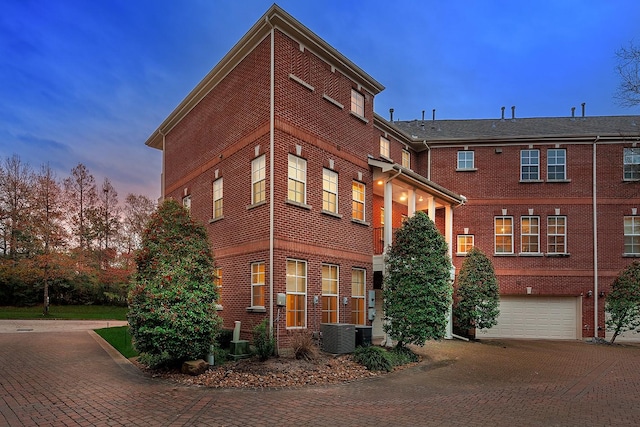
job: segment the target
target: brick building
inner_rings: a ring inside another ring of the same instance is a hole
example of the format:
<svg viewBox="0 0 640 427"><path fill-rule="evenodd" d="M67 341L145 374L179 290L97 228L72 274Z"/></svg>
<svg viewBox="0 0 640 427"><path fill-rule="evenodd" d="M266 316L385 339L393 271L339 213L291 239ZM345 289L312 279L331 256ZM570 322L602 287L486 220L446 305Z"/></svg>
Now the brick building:
<svg viewBox="0 0 640 427"><path fill-rule="evenodd" d="M384 86L274 4L145 142L148 146L162 150L162 196L181 200L208 228L221 281L220 313L227 328L239 319L245 335L266 316L285 347L294 331L301 329L317 331L321 323L350 323L373 326L373 336L382 336L381 289L384 249L404 218L419 210L426 211L446 238L455 266L460 267L466 247L475 244L492 256L499 276L505 312L520 297L538 298L534 310L546 309L558 300L573 308L573 332L572 339L592 335L597 294L605 292L614 274L640 250L633 234L640 229L635 217L639 155L633 149L633 118L595 118L393 122L373 113L374 98ZM592 182L597 182L599 264L593 264ZM497 334L519 336L504 323L500 323ZM593 158L597 159L597 180L591 180ZM494 234L498 223L512 232Z"/></svg>

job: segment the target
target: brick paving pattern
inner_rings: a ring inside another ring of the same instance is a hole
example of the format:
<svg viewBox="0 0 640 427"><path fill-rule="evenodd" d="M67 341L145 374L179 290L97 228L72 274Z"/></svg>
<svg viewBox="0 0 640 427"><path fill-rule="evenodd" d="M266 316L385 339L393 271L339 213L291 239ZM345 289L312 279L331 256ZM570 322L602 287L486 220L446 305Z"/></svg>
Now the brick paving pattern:
<svg viewBox="0 0 640 427"><path fill-rule="evenodd" d="M484 343L449 341L430 343L421 351L431 359L419 365L385 376L341 385L281 390L217 390L177 385L145 376L125 360L105 350L104 344L92 331L0 333L0 426L290 426L381 426L621 426L640 425L640 347L594 345L581 342L507 341L488 341Z"/></svg>

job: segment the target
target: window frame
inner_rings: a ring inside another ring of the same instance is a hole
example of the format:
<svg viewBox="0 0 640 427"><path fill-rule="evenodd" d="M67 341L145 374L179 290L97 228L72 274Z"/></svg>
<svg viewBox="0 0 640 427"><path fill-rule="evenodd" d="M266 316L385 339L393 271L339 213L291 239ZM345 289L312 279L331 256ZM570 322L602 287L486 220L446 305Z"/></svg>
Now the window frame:
<svg viewBox="0 0 640 427"><path fill-rule="evenodd" d="M326 263L321 263L321 280L322 284L321 303L321 323L339 323L339 317L339 265ZM328 276L324 275L329 272Z"/></svg>
<svg viewBox="0 0 640 427"><path fill-rule="evenodd" d="M250 264L251 272L251 307L257 307L264 308L265 300L265 292L266 272L265 261L258 261Z"/></svg>
<svg viewBox="0 0 640 427"><path fill-rule="evenodd" d="M359 181L354 180L352 183L352 219L359 222L366 222L366 184ZM359 212L361 212L362 219L357 217ZM361 201L355 197L361 194ZM356 210L357 206L361 208L361 210ZM361 188L361 191L358 189Z"/></svg>
<svg viewBox="0 0 640 427"><path fill-rule="evenodd" d="M266 155L264 154L252 160L251 165L251 204L255 204L263 202L266 200Z"/></svg>
<svg viewBox="0 0 640 427"><path fill-rule="evenodd" d="M568 254L567 245L567 215L549 215L547 218L547 254L552 255L564 255ZM557 251L557 247L561 244L556 242L558 238L562 238L563 251ZM562 233L558 232L559 225L557 220L563 219L563 223L561 226L564 231ZM551 221L555 221L554 225ZM553 246L554 250L551 249Z"/></svg>
<svg viewBox="0 0 640 427"><path fill-rule="evenodd" d="M625 215L624 218L624 256L640 256L640 216L634 215ZM630 246L631 251L626 250ZM627 225L628 219L631 224Z"/></svg>
<svg viewBox="0 0 640 427"><path fill-rule="evenodd" d="M623 181L640 181L640 148L632 147L623 147Z"/></svg>
<svg viewBox="0 0 640 427"><path fill-rule="evenodd" d="M540 216L534 215L527 215L525 216L521 216L520 227L520 254L541 254L540 247ZM529 225L525 225L525 221L529 221ZM531 223L535 220L535 224ZM531 231L535 228L535 232ZM526 251L525 249L525 245L527 245ZM530 250L534 248L537 250Z"/></svg>
<svg viewBox="0 0 640 427"><path fill-rule="evenodd" d="M384 136L380 136L379 142L379 146L380 156L389 159L391 158L390 149L390 140Z"/></svg>
<svg viewBox="0 0 640 427"><path fill-rule="evenodd" d="M366 317L366 274L366 269L352 267L351 294L351 323L358 325L366 325L367 320ZM356 272L361 275L361 280L356 282ZM355 293L360 289L355 288L357 287L362 289L362 294Z"/></svg>
<svg viewBox="0 0 640 427"><path fill-rule="evenodd" d="M540 181L540 149L524 149L520 151L520 182L536 182ZM535 157L536 163L533 163L534 156L530 155L534 153L537 155ZM532 177L534 173L533 170L535 167L535 178ZM525 153L530 154L525 157ZM528 162L529 163L525 163L525 158ZM527 168L527 172L525 172L525 168Z"/></svg>
<svg viewBox="0 0 640 427"><path fill-rule="evenodd" d="M506 215L494 216L494 255L510 255L514 254L514 231L513 216ZM509 237L510 251L498 251L498 237ZM510 233L498 233L498 221L500 220L504 221L507 220L510 222Z"/></svg>
<svg viewBox="0 0 640 427"><path fill-rule="evenodd" d="M214 277L213 282L216 287L218 295L216 302L216 309L221 311L223 307L222 304L222 300L223 278L223 273L221 267L216 267L214 270Z"/></svg>
<svg viewBox="0 0 640 427"><path fill-rule="evenodd" d="M475 170L475 150L459 150L457 153L457 170L462 171ZM468 158L469 153L471 158ZM468 165L470 161L470 166Z"/></svg>
<svg viewBox="0 0 640 427"><path fill-rule="evenodd" d="M333 170L327 168L323 168L323 203L322 210L326 212L337 214L338 212L338 178L339 180L338 173ZM333 204L331 201L331 195L333 195ZM333 205L333 209L331 209L332 203Z"/></svg>
<svg viewBox="0 0 640 427"><path fill-rule="evenodd" d="M307 261L298 259L287 258L286 263L286 329L305 329L307 326L307 300L308 278L308 268ZM298 266L302 266L304 275L299 275ZM290 274L290 268L293 264L294 274ZM301 324L294 321L298 321L302 320Z"/></svg>
<svg viewBox="0 0 640 427"><path fill-rule="evenodd" d="M475 236L472 234L457 234L457 250L456 255L467 255L470 250L475 246ZM461 243L461 239L462 237L465 241ZM469 241L470 238L470 243Z"/></svg>
<svg viewBox="0 0 640 427"><path fill-rule="evenodd" d="M223 177L220 177L212 182L213 197L212 195L213 202L212 217L214 220L223 218L223 185L224 187Z"/></svg>
<svg viewBox="0 0 640 427"><path fill-rule="evenodd" d="M402 161L401 165L407 169L411 169L411 154L408 150L404 149L402 151L402 157L401 161Z"/></svg>
<svg viewBox="0 0 640 427"><path fill-rule="evenodd" d="M351 112L361 117L365 118L365 99L364 95L355 89L351 88Z"/></svg>
<svg viewBox="0 0 640 427"><path fill-rule="evenodd" d="M290 153L288 154L288 187L287 196L288 200L295 203L306 204L307 196L307 160L303 158ZM302 185L302 191L299 191L298 184ZM298 200L298 197L294 197L301 194L302 200ZM294 198L290 198L293 193ZM292 171L294 172L292 177ZM294 185L292 190L292 184Z"/></svg>
<svg viewBox="0 0 640 427"><path fill-rule="evenodd" d="M563 148L555 148L547 150L547 181L567 181L567 150ZM561 163L557 163L558 156L552 156L552 153L559 153L563 153L562 160L564 161ZM562 172L562 176L560 177L555 176L560 173L555 170L552 172L551 168L561 168ZM551 163L552 158L556 159L556 163Z"/></svg>

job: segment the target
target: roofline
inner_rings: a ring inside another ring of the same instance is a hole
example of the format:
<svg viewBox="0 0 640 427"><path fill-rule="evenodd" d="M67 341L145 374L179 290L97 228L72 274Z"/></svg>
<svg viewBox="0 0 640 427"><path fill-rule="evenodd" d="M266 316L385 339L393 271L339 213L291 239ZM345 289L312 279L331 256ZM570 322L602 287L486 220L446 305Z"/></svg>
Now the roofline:
<svg viewBox="0 0 640 427"><path fill-rule="evenodd" d="M274 3L267 11L197 85L149 137L145 143L148 146L162 150L162 144L163 136L169 132L228 74L268 35L272 28L276 28L299 42L310 51L335 67L346 76L374 95L384 90L384 86L377 81L314 33Z"/></svg>
<svg viewBox="0 0 640 427"><path fill-rule="evenodd" d="M388 121L378 114L374 112L374 126L383 132L390 134L403 143L408 144L416 151L422 151L427 148L424 144L427 140L423 138L417 138L413 137L401 129L397 127L391 122Z"/></svg>

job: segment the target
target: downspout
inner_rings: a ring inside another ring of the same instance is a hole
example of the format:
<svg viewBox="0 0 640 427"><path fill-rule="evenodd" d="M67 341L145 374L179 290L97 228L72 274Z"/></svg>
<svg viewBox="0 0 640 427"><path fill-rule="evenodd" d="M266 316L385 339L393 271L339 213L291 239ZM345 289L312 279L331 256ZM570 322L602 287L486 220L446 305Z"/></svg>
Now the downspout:
<svg viewBox="0 0 640 427"><path fill-rule="evenodd" d="M273 338L274 316L274 186L275 188L274 179L275 174L274 169L274 163L275 137L274 133L275 123L275 53L274 55L275 41L274 26L270 21L269 17L265 17L267 24L271 27L270 36L270 150L270 163L269 174L270 178L269 205L269 302L269 323L271 335ZM276 339L276 355L278 352L279 344Z"/></svg>
<svg viewBox="0 0 640 427"><path fill-rule="evenodd" d="M422 142L427 149L427 179L430 180L431 180L431 150L426 141L427 140L423 140Z"/></svg>
<svg viewBox="0 0 640 427"><path fill-rule="evenodd" d="M161 197L160 195L161 200L165 200L165 158L166 140L166 136L159 127L158 131L162 137L162 153L161 176Z"/></svg>
<svg viewBox="0 0 640 427"><path fill-rule="evenodd" d="M599 337L598 309L599 311L598 302L598 252L597 201L597 143L601 136L597 136L593 143L593 156L592 163L593 161L592 178L593 210L593 248L594 270L594 290L593 294L594 300L594 338Z"/></svg>

